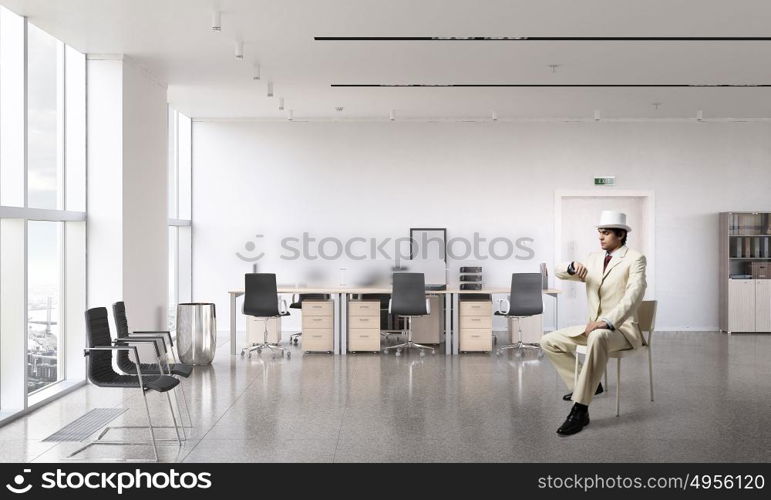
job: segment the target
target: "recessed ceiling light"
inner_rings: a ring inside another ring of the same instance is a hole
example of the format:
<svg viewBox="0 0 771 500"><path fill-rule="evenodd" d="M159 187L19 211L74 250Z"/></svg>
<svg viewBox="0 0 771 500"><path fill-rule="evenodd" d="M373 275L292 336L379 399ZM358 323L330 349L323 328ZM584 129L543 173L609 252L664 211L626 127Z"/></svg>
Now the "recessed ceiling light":
<svg viewBox="0 0 771 500"><path fill-rule="evenodd" d="M342 112L344 109L345 108L341 106L337 106L336 108L335 106L335 110L338 112Z"/></svg>
<svg viewBox="0 0 771 500"><path fill-rule="evenodd" d="M663 104L660 102L653 102L652 105L655 109L656 110L660 109L658 108Z"/></svg>
<svg viewBox="0 0 771 500"><path fill-rule="evenodd" d="M552 73L556 73L558 68L561 67L561 64L549 64L548 66L552 69Z"/></svg>
<svg viewBox="0 0 771 500"><path fill-rule="evenodd" d="M703 119L703 111L698 109L696 117L697 121L702 121Z"/></svg>
<svg viewBox="0 0 771 500"><path fill-rule="evenodd" d="M243 50L243 45L244 47L243 41L238 40L240 41L235 41L234 46L234 54L235 58L242 60L244 55Z"/></svg>
<svg viewBox="0 0 771 500"><path fill-rule="evenodd" d="M273 89L273 82L271 81L269 81L267 85L267 97L273 97L274 94Z"/></svg>
<svg viewBox="0 0 771 500"><path fill-rule="evenodd" d="M389 114L389 120L394 121L395 119L395 111L396 110L392 109Z"/></svg>
<svg viewBox="0 0 771 500"><path fill-rule="evenodd" d="M285 110L284 109L284 98L282 97L280 98L279 99L279 105L278 109L281 111Z"/></svg>
<svg viewBox="0 0 771 500"><path fill-rule="evenodd" d="M595 110L594 113L594 119L595 121L599 121L601 118L600 110Z"/></svg>
<svg viewBox="0 0 771 500"><path fill-rule="evenodd" d="M293 110L290 109L288 112L287 118L289 121L293 121Z"/></svg>
<svg viewBox="0 0 771 500"><path fill-rule="evenodd" d="M212 17L211 30L217 32L221 31L222 28L221 23L221 12L218 10L214 10L212 13Z"/></svg>
<svg viewBox="0 0 771 500"><path fill-rule="evenodd" d="M498 116L496 112L494 111L492 111L491 116L492 121L496 121L498 120Z"/></svg>
<svg viewBox="0 0 771 500"><path fill-rule="evenodd" d="M253 80L260 80L261 75L260 74L260 67L259 63L255 63L253 70Z"/></svg>

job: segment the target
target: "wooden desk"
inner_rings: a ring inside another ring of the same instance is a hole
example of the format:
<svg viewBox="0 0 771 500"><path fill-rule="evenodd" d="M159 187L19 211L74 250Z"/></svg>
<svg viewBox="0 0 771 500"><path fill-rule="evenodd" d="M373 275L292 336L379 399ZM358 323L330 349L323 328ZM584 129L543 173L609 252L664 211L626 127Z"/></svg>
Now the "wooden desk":
<svg viewBox="0 0 771 500"><path fill-rule="evenodd" d="M343 355L347 354L347 313L349 295L368 294L391 294L391 287L322 287L318 288L308 287L278 287L278 294L328 294L333 302L334 330L334 353ZM425 294L445 296L445 346L446 355L459 355L459 294L501 295L510 293L510 288L497 287L480 290L463 290L457 289L435 290L427 290ZM244 294L244 290L232 290L228 292L230 297L230 347L231 355L236 355L239 349L236 344L237 298ZM558 296L562 291L558 289L545 289L543 293L555 298L555 328L558 328Z"/></svg>

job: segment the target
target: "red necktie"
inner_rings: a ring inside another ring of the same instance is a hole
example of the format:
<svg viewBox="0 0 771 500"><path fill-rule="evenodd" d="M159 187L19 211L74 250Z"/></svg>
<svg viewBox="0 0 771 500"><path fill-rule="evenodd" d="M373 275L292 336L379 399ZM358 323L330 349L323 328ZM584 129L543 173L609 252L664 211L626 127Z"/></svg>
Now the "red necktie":
<svg viewBox="0 0 771 500"><path fill-rule="evenodd" d="M610 253L607 253L604 259L603 273L612 257Z"/></svg>

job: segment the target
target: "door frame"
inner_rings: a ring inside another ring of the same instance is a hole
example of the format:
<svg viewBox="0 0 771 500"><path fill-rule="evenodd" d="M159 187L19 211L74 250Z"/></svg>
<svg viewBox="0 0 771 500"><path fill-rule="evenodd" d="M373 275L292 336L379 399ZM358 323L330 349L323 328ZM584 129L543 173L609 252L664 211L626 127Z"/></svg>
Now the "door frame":
<svg viewBox="0 0 771 500"><path fill-rule="evenodd" d="M608 190L608 188L598 188L596 189L574 190L555 190L554 201L554 211L555 215L554 224L555 237L554 241L553 268L559 263L560 253L562 245L562 205L564 198L589 197L623 197L644 198L647 203L648 230L646 236L649 242L650 254L646 255L647 262L646 275L647 286L645 295L652 300L656 298L655 287L655 273L648 272L649 268L655 270L655 194L653 190ZM559 329L559 317L558 315L556 328Z"/></svg>

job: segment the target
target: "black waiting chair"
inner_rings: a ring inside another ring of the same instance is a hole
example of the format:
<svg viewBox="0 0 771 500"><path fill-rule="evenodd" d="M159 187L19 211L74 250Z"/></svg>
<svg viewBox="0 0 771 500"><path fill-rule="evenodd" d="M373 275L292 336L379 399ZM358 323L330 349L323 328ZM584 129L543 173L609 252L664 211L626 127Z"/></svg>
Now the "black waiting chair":
<svg viewBox="0 0 771 500"><path fill-rule="evenodd" d="M158 461L158 442L166 440L156 438L155 429L168 428L168 426L154 426L151 419L146 393L150 391L166 393L179 447L183 443L169 392L179 384L179 380L169 375L155 374L146 374L142 372L143 363L137 365L136 375L120 374L113 369L113 352L133 353L137 360L139 359L137 347L128 344L131 340L116 340L114 344L111 338L107 309L103 307L89 309L85 312L87 347L84 351L87 362L87 375L90 382L96 386L125 389L136 388L142 391L143 398L148 422L148 426L126 426L122 428L145 428L149 429L151 439L150 443L139 441L113 441L101 440L104 432L96 439L70 454L69 458L93 445L152 445L154 453L154 462ZM149 461L144 459L126 459L126 461Z"/></svg>
<svg viewBox="0 0 771 500"><path fill-rule="evenodd" d="M156 364L146 364L141 366L142 373L150 375L165 374L186 378L192 374L193 365L178 363L173 349L174 345L170 331L130 331L128 324L124 301L120 301L113 304L113 315L118 339L151 339L164 345L164 353L161 357L163 367ZM137 366L130 358L128 352L122 351L117 353L117 367L126 374L136 374ZM184 393L183 384L180 383L178 387L182 393L182 399L184 403L190 427L192 427L192 420L187 401ZM167 353L171 353L174 362L169 362L165 357ZM181 407L178 414L182 415Z"/></svg>
<svg viewBox="0 0 771 500"><path fill-rule="evenodd" d="M398 345L386 347L384 353L394 349L398 357L403 350L414 348L419 350L420 356L424 356L426 350L430 350L435 355L435 348L418 344L412 341L411 321L413 317L425 316L430 314L430 304L425 294L425 279L423 273L393 273L393 284L391 300L389 306L389 313L407 318L407 341Z"/></svg>
<svg viewBox="0 0 771 500"><path fill-rule="evenodd" d="M243 348L241 352L242 357L246 352L250 358L251 353L256 350L260 355L263 349L280 352L282 357L286 354L287 359L291 357L291 352L281 346L268 343L268 319L280 317L289 315L285 301L279 300L275 274L265 273L250 273L245 275L245 291L243 307L243 314L265 319L265 326L263 342L250 345ZM281 310L278 306L281 301Z"/></svg>
<svg viewBox="0 0 771 500"><path fill-rule="evenodd" d="M498 310L495 315L518 319L518 342L498 347L496 354L500 355L505 350L511 349L515 351L515 356L520 357L523 350L537 350L539 358L544 356L539 343L523 343L521 321L525 318L541 314L543 310L543 295L542 287L543 281L541 273L513 273L512 278L510 295L508 299L500 299ZM504 302L508 303L506 307L502 307Z"/></svg>
<svg viewBox="0 0 771 500"><path fill-rule="evenodd" d="M305 300L329 300L330 296L327 294L293 294L292 302L289 306L290 309L302 309L302 302ZM289 342L298 345L299 339L302 335L302 331L294 333L289 336Z"/></svg>

